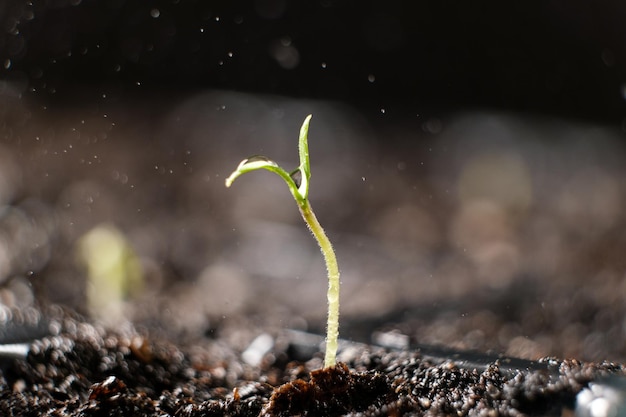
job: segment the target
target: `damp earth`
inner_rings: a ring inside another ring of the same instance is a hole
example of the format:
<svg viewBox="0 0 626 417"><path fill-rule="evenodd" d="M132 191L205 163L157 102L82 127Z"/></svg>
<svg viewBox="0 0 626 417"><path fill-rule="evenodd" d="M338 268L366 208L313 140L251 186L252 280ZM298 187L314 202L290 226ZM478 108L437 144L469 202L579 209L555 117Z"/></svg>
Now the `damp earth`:
<svg viewBox="0 0 626 417"><path fill-rule="evenodd" d="M624 330L623 241L618 231L626 225L626 217L618 207L625 194L620 180L625 170L623 146L611 129L597 129L592 153L586 141L562 143L545 139L550 134L572 134L557 123L477 113L448 119L438 134L422 130L423 142L374 152L373 137L389 133L383 128L371 129L352 112L326 104L256 97L260 114L254 133L236 123L250 110L250 96L216 92L189 97L165 106L129 97L129 108L143 108L147 113L125 120L125 108L110 109L104 119L100 107L32 111L24 131L56 133L55 140L34 134L30 140L4 141L2 234L7 262L2 286L1 381L0 409L7 415L96 415L195 416L218 415L562 415L574 412L580 394L603 381L623 378L626 338ZM245 149L253 155L259 129L265 139L263 152L291 157L300 110L312 108L318 123L310 131L313 181L311 196L335 245L343 274L339 366L321 371L325 308L325 274L322 259L281 184L253 177L239 184L241 191L226 190L222 181ZM124 273L99 283L94 262L113 255ZM262 110L274 107L285 109L278 124L275 113ZM481 133L496 128L498 134L486 139ZM414 126L406 125L403 135L415 134ZM229 141L206 141L206 134ZM230 113L215 104L227 102Z"/></svg>

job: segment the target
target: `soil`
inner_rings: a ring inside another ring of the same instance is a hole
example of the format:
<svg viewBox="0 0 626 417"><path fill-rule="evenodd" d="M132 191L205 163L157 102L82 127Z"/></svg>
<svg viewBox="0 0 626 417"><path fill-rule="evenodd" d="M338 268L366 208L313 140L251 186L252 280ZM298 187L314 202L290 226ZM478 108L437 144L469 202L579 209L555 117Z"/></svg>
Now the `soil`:
<svg viewBox="0 0 626 417"><path fill-rule="evenodd" d="M30 342L27 356L22 359L4 359L2 371L0 409L7 416L47 415L62 416L259 416L301 416L462 415L565 415L573 409L577 393L591 382L626 373L622 365L608 363L596 364L571 360L543 359L537 362L521 361L513 366L504 357L477 366L463 360L471 355L467 352L447 352L443 355L422 354L420 349L391 349L344 342L340 355L343 361L333 368L321 369L319 355L303 361L302 335L285 333L276 335L273 340L282 339L283 349L272 349L264 354L260 365L253 366L239 359L238 353L215 340L207 339L181 344L152 338L129 327L123 332L107 331L59 308L53 308L41 315L31 312L30 319L22 322L22 327L34 332L46 328L47 335ZM252 327L245 329L239 322L238 331L254 331Z"/></svg>
<svg viewBox="0 0 626 417"><path fill-rule="evenodd" d="M0 245L4 259L0 269L0 354L2 365L0 409L4 415L144 415L148 416L269 415L555 415L572 415L579 392L610 377L623 377L626 352L624 267L626 212L620 208L625 198L626 153L619 133L607 128L498 114L455 115L428 129L409 123L373 129L353 112L334 104L219 92L190 95L120 96L114 104L76 102L50 108L7 96L0 169ZM335 245L342 271L341 346L339 367L320 371L326 285L323 262L283 185L262 175L246 178L227 191L222 180L245 155L263 152L280 160L296 160L295 135L304 114L314 112L310 140L312 167L311 201ZM81 241L93 231L108 231L128 253L126 271L142 270L139 288L132 288L129 274L114 295L90 291L95 284L80 255ZM595 141L574 140L575 132L592 132Z"/></svg>

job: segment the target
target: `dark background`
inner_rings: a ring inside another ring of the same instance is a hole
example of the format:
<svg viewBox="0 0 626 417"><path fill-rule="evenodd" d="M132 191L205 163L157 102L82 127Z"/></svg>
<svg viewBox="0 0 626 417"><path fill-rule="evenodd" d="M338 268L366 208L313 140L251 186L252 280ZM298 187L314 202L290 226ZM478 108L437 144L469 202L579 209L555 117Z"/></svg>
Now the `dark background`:
<svg viewBox="0 0 626 417"><path fill-rule="evenodd" d="M103 87L134 91L157 89L191 90L212 88L343 101L372 112L385 107L389 116L482 108L527 112L619 124L625 115L624 91L626 56L626 7L623 2L606 0L592 3L566 0L510 2L490 1L390 0L378 1L321 0L315 1L266 0L246 1L122 1L67 0L31 1L5 0L0 6L0 56L4 65L2 79L19 81L23 90L61 102L71 93L100 94Z"/></svg>

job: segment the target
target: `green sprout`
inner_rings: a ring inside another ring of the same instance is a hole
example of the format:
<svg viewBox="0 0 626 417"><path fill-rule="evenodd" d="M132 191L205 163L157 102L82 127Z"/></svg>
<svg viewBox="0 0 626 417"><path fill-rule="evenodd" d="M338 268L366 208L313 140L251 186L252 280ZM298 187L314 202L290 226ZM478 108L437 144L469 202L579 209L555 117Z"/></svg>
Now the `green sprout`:
<svg viewBox="0 0 626 417"><path fill-rule="evenodd" d="M245 173L261 169L265 169L278 175L284 180L295 200L302 216L310 231L316 239L325 260L328 277L328 289L327 293L328 307L326 345L324 367L328 368L336 365L336 356L338 345L339 313L339 288L340 284L338 264L332 245L315 215L308 200L309 186L311 173L310 169L308 145L308 133L311 114L305 118L300 130L299 143L299 152L300 166L290 173L286 171L273 161L263 156L254 156L243 160L236 169L225 181L226 187L230 187L236 178Z"/></svg>

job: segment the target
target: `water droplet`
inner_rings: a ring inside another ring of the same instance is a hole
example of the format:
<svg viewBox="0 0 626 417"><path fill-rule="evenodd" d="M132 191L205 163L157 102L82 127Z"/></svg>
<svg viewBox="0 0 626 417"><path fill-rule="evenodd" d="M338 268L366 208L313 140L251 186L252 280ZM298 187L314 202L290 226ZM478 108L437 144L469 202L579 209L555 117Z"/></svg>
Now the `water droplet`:
<svg viewBox="0 0 626 417"><path fill-rule="evenodd" d="M280 66L285 69L293 69L297 67L300 61L300 57L298 49L293 46L291 38L287 36L273 42L272 43L270 53Z"/></svg>
<svg viewBox="0 0 626 417"><path fill-rule="evenodd" d="M440 133L443 127L440 119L433 117L424 123L422 127L424 131L429 133L434 134Z"/></svg>
<svg viewBox="0 0 626 417"><path fill-rule="evenodd" d="M220 21L220 17L218 16L216 16L215 19L216 22L219 22Z"/></svg>
<svg viewBox="0 0 626 417"><path fill-rule="evenodd" d="M368 81L371 83L375 82L375 78L376 79L374 74L369 74L368 77Z"/></svg>
<svg viewBox="0 0 626 417"><path fill-rule="evenodd" d="M158 18L160 15L160 10L156 8L154 8L150 10L150 16L153 18Z"/></svg>
<svg viewBox="0 0 626 417"><path fill-rule="evenodd" d="M601 58L603 62L607 67L611 67L614 66L615 62L615 57L614 52L608 49L604 49L601 54Z"/></svg>
<svg viewBox="0 0 626 417"><path fill-rule="evenodd" d="M6 59L4 62L4 67L5 69L9 69L11 67L12 63L11 59Z"/></svg>
<svg viewBox="0 0 626 417"><path fill-rule="evenodd" d="M384 114L386 113L386 109L385 108L381 108L380 111L383 115Z"/></svg>
<svg viewBox="0 0 626 417"><path fill-rule="evenodd" d="M322 62L321 65L322 68L325 69L326 69L327 65L326 62Z"/></svg>
<svg viewBox="0 0 626 417"><path fill-rule="evenodd" d="M36 67L31 70L31 76L36 79L41 78L43 75L43 70L40 68Z"/></svg>

